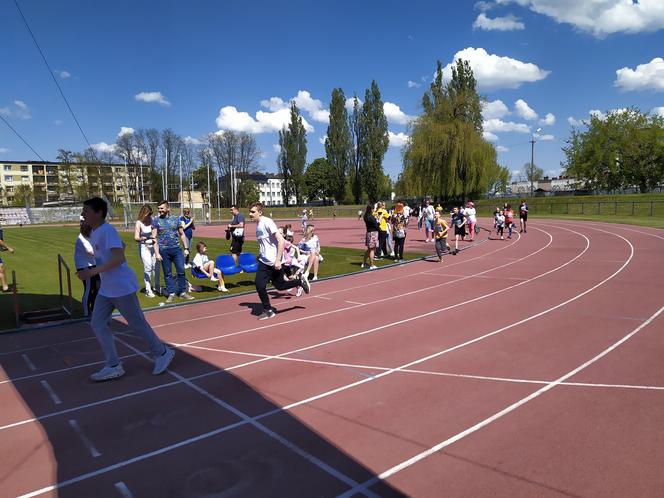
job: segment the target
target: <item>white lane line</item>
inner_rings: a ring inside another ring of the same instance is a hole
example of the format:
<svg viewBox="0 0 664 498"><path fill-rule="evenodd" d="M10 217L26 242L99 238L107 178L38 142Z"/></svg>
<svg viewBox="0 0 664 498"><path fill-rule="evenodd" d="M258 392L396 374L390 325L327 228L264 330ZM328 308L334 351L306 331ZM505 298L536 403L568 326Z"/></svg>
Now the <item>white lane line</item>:
<svg viewBox="0 0 664 498"><path fill-rule="evenodd" d="M28 354L23 353L21 356L30 370L34 372L35 370L36 372L37 368L27 355Z"/></svg>
<svg viewBox="0 0 664 498"><path fill-rule="evenodd" d="M92 457L96 458L102 455L101 454L92 443L90 440L83 432L77 421L74 419L69 419L69 424L71 428L75 431L86 447L90 453Z"/></svg>
<svg viewBox="0 0 664 498"><path fill-rule="evenodd" d="M366 304L368 303L362 303L355 301L350 301L346 300L343 302L350 304L361 306Z"/></svg>
<svg viewBox="0 0 664 498"><path fill-rule="evenodd" d="M133 498L133 496L131 492L124 482L121 481L116 483L115 482L114 486L118 491L123 498Z"/></svg>
<svg viewBox="0 0 664 498"><path fill-rule="evenodd" d="M325 295L318 295L316 296L312 296L316 299L332 300L332 298L324 296Z"/></svg>
<svg viewBox="0 0 664 498"><path fill-rule="evenodd" d="M350 384L285 406L268 411L249 420L245 420L219 428L204 434L152 451L95 471L75 477L69 480L37 490L18 498L27 498L35 496L93 477L97 476L181 447L197 442L246 424L251 420L256 421L310 402L345 390L407 368L418 363L460 348L501 332L519 324L524 323L532 319L543 315L579 298L615 277L632 259L634 250L632 245L623 237L616 235L626 241L630 246L632 250L630 257L621 268L601 282L572 298L551 308L508 326L465 343L399 367L388 370L371 378ZM577 256L559 267L560 269L575 260L587 251L590 243L586 236L587 247ZM262 358L255 361L227 369L226 371L261 362L266 360ZM201 375L199 378L224 372L220 371ZM542 276L557 270L555 269L542 274ZM95 404L99 404L110 401L105 400ZM122 397L133 395L130 393ZM194 380L193 376L188 381ZM567 230L577 234L573 230Z"/></svg>
<svg viewBox="0 0 664 498"><path fill-rule="evenodd" d="M132 392L60 411L8 424L4 426L0 426L0 431L29 423L42 420L83 409L93 407L123 399L144 394L156 390L178 384L180 382L173 382ZM385 326L331 340L283 353L279 356L284 356L293 354L312 349L378 330L394 324L389 324ZM269 360L270 359L260 356L257 360L246 362L219 370L210 372L196 376L190 377L189 380L197 380L241 368L249 366ZM447 307L440 310L435 310L435 312L440 312L470 303L482 299L523 284L525 282L500 290ZM582 255L588 250L589 242L586 237L572 230L564 229L565 230L580 235L586 239L586 247L579 255L560 266L532 278L533 280L546 275L563 267L570 263ZM180 344L172 343L175 347L194 347L195 344L204 341L192 341L194 342ZM536 252L543 250L550 245L553 240L552 236L546 232L550 238L549 243ZM415 319L422 316L418 315L410 319Z"/></svg>
<svg viewBox="0 0 664 498"><path fill-rule="evenodd" d="M429 456L477 431L508 414L557 386L607 355L646 327L664 311L663 305L643 323L619 340L586 362L536 391L489 417L463 431L396 465L369 480L339 496L344 498L353 496L380 481L386 479L402 470L411 466Z"/></svg>
<svg viewBox="0 0 664 498"><path fill-rule="evenodd" d="M62 403L61 399L59 398L53 389L50 385L46 380L41 380L40 383L49 395L54 403L54 404L58 405Z"/></svg>

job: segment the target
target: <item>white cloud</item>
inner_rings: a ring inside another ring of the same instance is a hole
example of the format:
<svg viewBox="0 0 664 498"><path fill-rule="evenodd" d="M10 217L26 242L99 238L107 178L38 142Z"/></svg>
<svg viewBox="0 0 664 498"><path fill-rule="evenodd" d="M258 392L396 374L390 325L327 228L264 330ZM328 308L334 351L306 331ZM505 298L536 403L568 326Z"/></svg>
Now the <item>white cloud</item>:
<svg viewBox="0 0 664 498"><path fill-rule="evenodd" d="M488 18L484 13L480 13L473 24L473 28L489 31L493 30L502 31L523 30L526 26L511 14L505 17Z"/></svg>
<svg viewBox="0 0 664 498"><path fill-rule="evenodd" d="M389 140L389 147L403 147L407 143L410 138L409 136L402 132L396 134L388 130Z"/></svg>
<svg viewBox="0 0 664 498"><path fill-rule="evenodd" d="M496 101L484 102L482 104L482 115L484 119L499 118L503 117L506 115L510 114L507 106L500 100L494 100Z"/></svg>
<svg viewBox="0 0 664 498"><path fill-rule="evenodd" d="M485 1L481 0L482 1L479 1L474 4L474 8L483 12L489 10L493 8L495 4L489 1Z"/></svg>
<svg viewBox="0 0 664 498"><path fill-rule="evenodd" d="M547 77L550 71L540 69L537 65L494 54L490 54L483 48L469 47L457 52L454 56L453 61L444 67L443 74L446 80L451 79L453 65L456 65L456 60L461 59L468 61L478 82L478 87L484 90L494 90L502 88L517 88L527 82L536 82Z"/></svg>
<svg viewBox="0 0 664 498"><path fill-rule="evenodd" d="M321 101L317 99L313 99L308 91L299 90L297 96L293 98L298 108L307 112L313 121L325 123L329 123L329 111L323 107L323 105Z"/></svg>
<svg viewBox="0 0 664 498"><path fill-rule="evenodd" d="M578 29L592 33L595 37L601 37L618 32L633 33L658 30L664 28L664 4L659 0L589 0L585 1L571 0L519 0L515 3L528 7L533 11L553 18L556 22L570 24ZM514 0L495 0L499 4L514 3Z"/></svg>
<svg viewBox="0 0 664 498"><path fill-rule="evenodd" d="M545 117L544 118L539 120L539 124L545 126L551 126L555 124L556 120L556 119L555 115L551 113L547 113Z"/></svg>
<svg viewBox="0 0 664 498"><path fill-rule="evenodd" d="M115 144L108 144L104 142L99 142L101 143L92 144L92 148L96 151L102 153L108 152L110 153L114 153L115 151Z"/></svg>
<svg viewBox="0 0 664 498"><path fill-rule="evenodd" d="M0 108L0 115L11 117L15 117L21 119L31 119L31 115L28 107L23 101L19 100L15 100L13 103L13 107L9 106L3 107Z"/></svg>
<svg viewBox="0 0 664 498"><path fill-rule="evenodd" d="M402 111L399 106L393 103L389 102L384 102L383 109L388 122L396 124L400 124L404 125L414 118L414 117L406 114Z"/></svg>
<svg viewBox="0 0 664 498"><path fill-rule="evenodd" d="M408 80L407 84L408 88L417 88L421 87L422 84L411 80Z"/></svg>
<svg viewBox="0 0 664 498"><path fill-rule="evenodd" d="M499 133L502 132L530 133L531 128L528 125L521 123L508 122L495 118L483 121L483 128L485 132Z"/></svg>
<svg viewBox="0 0 664 498"><path fill-rule="evenodd" d="M567 121L572 127L578 127L584 124L582 120L578 120L573 117L569 117L568 116Z"/></svg>
<svg viewBox="0 0 664 498"><path fill-rule="evenodd" d="M122 126L120 130L117 135L118 138L126 134L132 134L136 131L133 129L135 128Z"/></svg>
<svg viewBox="0 0 664 498"><path fill-rule="evenodd" d="M499 137L493 133L490 132L485 130L484 132L483 130L483 138L485 141L494 142L499 140Z"/></svg>
<svg viewBox="0 0 664 498"><path fill-rule="evenodd" d="M595 109L589 111L589 115L592 116L593 116L601 120L603 120L606 118L606 114L599 110Z"/></svg>
<svg viewBox="0 0 664 498"><path fill-rule="evenodd" d="M278 144L272 144L272 147L275 153L278 154L281 152L281 146Z"/></svg>
<svg viewBox="0 0 664 498"><path fill-rule="evenodd" d="M220 109L219 114L216 120L217 127L221 130L229 130L241 132L248 132L258 134L278 131L290 123L290 111L287 107L274 112L257 111L255 119L246 112L240 112L233 106L225 106ZM310 133L314 131L314 129L303 116L302 120L305 130Z"/></svg>
<svg viewBox="0 0 664 498"><path fill-rule="evenodd" d="M325 142L327 138L327 135L324 135L318 138L319 142L323 145L325 145Z"/></svg>
<svg viewBox="0 0 664 498"><path fill-rule="evenodd" d="M0 154L6 154L11 150L8 148L4 147L0 147Z"/></svg>
<svg viewBox="0 0 664 498"><path fill-rule="evenodd" d="M9 107L0 107L0 115L6 116L10 116L11 114Z"/></svg>
<svg viewBox="0 0 664 498"><path fill-rule="evenodd" d="M151 92L140 92L134 96L135 100L148 103L157 103L163 106L170 106L171 104L164 95L157 91L153 91Z"/></svg>
<svg viewBox="0 0 664 498"><path fill-rule="evenodd" d="M516 114L524 119L529 120L534 120L538 118L538 114L522 99L518 99L514 105Z"/></svg>
<svg viewBox="0 0 664 498"><path fill-rule="evenodd" d="M550 134L546 134L534 133L533 136L534 139L540 141L551 141L556 140L554 136Z"/></svg>
<svg viewBox="0 0 664 498"><path fill-rule="evenodd" d="M651 90L660 91L664 91L664 59L657 57L645 64L639 64L634 70L627 67L624 67L616 71L617 78L614 85L626 91Z"/></svg>
<svg viewBox="0 0 664 498"><path fill-rule="evenodd" d="M274 112L289 107L289 104L282 99L278 97L271 97L270 99L266 99L261 101L261 106L268 109L270 111Z"/></svg>
<svg viewBox="0 0 664 498"><path fill-rule="evenodd" d="M71 73L65 70L55 70L56 74L62 79L67 79L71 77Z"/></svg>
<svg viewBox="0 0 664 498"><path fill-rule="evenodd" d="M352 112L354 108L354 98L347 98L345 104L345 106L348 112ZM358 98L358 103L360 107L361 107L363 103L361 99Z"/></svg>
<svg viewBox="0 0 664 498"><path fill-rule="evenodd" d="M660 106L662 107L656 107L651 110L650 113L657 116L664 117L664 106Z"/></svg>
<svg viewBox="0 0 664 498"><path fill-rule="evenodd" d="M496 148L496 151L499 152L509 152L510 149L509 148L502 145L498 145Z"/></svg>
<svg viewBox="0 0 664 498"><path fill-rule="evenodd" d="M189 136L186 136L183 140L186 144L199 145L203 144L203 141L197 138Z"/></svg>

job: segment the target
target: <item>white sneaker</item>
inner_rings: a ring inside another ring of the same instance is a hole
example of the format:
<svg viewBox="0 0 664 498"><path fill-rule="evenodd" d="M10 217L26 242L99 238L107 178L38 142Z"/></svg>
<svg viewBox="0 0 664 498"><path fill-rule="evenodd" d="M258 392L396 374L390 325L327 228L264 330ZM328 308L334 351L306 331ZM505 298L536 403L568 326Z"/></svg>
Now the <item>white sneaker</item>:
<svg viewBox="0 0 664 498"><path fill-rule="evenodd" d="M155 359L155 365L153 371L153 375L158 375L164 372L174 358L175 352L173 349L166 347L164 353L160 356Z"/></svg>
<svg viewBox="0 0 664 498"><path fill-rule="evenodd" d="M314 281L318 280L318 276L314 276L312 279L312 281Z"/></svg>
<svg viewBox="0 0 664 498"><path fill-rule="evenodd" d="M213 282L216 282L220 280L215 276L213 276L209 279Z"/></svg>
<svg viewBox="0 0 664 498"><path fill-rule="evenodd" d="M377 268L377 266L373 265L374 266L370 266L369 269L369 270L373 270Z"/></svg>
<svg viewBox="0 0 664 498"><path fill-rule="evenodd" d="M296 291L296 297L300 297L301 296L303 292L303 288L302 287L298 287Z"/></svg>
<svg viewBox="0 0 664 498"><path fill-rule="evenodd" d="M365 267L365 265L363 262L360 267L363 268Z"/></svg>
<svg viewBox="0 0 664 498"><path fill-rule="evenodd" d="M146 293L146 297L150 298L154 298L155 296L154 292L151 290L147 290Z"/></svg>
<svg viewBox="0 0 664 498"><path fill-rule="evenodd" d="M125 372L121 364L119 364L113 367L106 366L98 372L92 374L91 377L92 380L98 382L109 380L121 377Z"/></svg>
<svg viewBox="0 0 664 498"><path fill-rule="evenodd" d="M218 286L218 291L223 292L229 292L227 288L224 286L220 286L219 288Z"/></svg>
<svg viewBox="0 0 664 498"><path fill-rule="evenodd" d="M425 242L428 243L429 241L429 239L426 239Z"/></svg>
<svg viewBox="0 0 664 498"><path fill-rule="evenodd" d="M184 268L187 269L191 268L191 265L190 264L186 264L185 263Z"/></svg>

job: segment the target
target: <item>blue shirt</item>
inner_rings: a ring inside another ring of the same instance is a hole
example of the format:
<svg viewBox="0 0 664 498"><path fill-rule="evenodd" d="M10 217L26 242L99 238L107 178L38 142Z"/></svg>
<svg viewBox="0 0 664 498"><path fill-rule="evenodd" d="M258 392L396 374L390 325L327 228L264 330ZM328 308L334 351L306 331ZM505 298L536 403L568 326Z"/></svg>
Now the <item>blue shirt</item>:
<svg viewBox="0 0 664 498"><path fill-rule="evenodd" d="M188 227L184 229L183 229L185 236L190 240L193 236L193 224ZM179 217L179 221L185 225L189 223L191 221L191 217L183 216Z"/></svg>
<svg viewBox="0 0 664 498"><path fill-rule="evenodd" d="M160 248L179 247L180 243L178 229L180 226L180 221L178 217L170 215L163 218L161 217L152 218L152 225L153 229L157 229L157 242Z"/></svg>

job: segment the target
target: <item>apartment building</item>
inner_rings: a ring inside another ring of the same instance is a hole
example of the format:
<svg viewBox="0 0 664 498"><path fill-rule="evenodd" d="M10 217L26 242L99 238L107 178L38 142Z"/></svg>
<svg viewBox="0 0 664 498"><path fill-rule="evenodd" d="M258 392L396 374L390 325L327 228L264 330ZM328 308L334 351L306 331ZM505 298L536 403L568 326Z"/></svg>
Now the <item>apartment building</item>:
<svg viewBox="0 0 664 498"><path fill-rule="evenodd" d="M83 163L67 164L55 162L3 161L0 165L0 205L9 206L14 204L18 196L22 199L31 196L34 207L52 203L65 203L95 195L103 194L113 202L141 202L150 198L150 174L148 166L116 164L89 164Z"/></svg>

